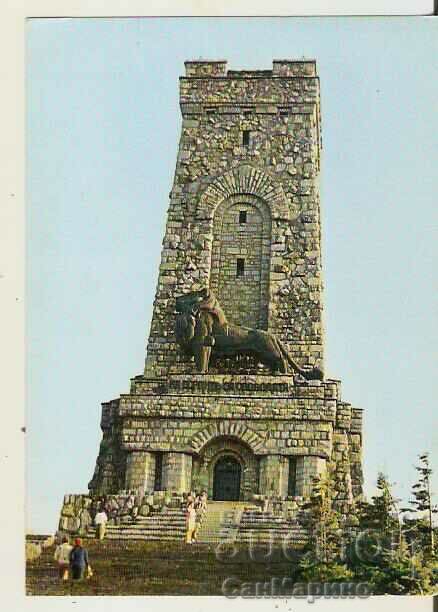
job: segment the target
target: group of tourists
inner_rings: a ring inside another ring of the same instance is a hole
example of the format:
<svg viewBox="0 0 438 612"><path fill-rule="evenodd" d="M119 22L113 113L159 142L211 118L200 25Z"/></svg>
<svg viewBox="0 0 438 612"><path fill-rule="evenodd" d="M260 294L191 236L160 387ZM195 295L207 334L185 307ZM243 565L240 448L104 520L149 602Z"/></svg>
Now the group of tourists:
<svg viewBox="0 0 438 612"><path fill-rule="evenodd" d="M114 498L103 498L93 503L91 510L92 522L96 528L96 536L99 540L103 540L105 536L108 521L116 525L125 520L134 521L138 515L139 510L135 495L132 494L127 496L123 504L119 504Z"/></svg>
<svg viewBox="0 0 438 612"><path fill-rule="evenodd" d="M67 536L63 536L62 541L56 548L54 558L58 566L59 578L63 581L67 581L70 577L74 580L80 580L86 577L92 577L92 570L89 562L87 549L83 547L81 538L76 538L72 547ZM196 542L198 531L207 510L207 491L196 494L190 492L185 501L186 535L185 541L188 545ZM96 535L99 540L103 540L105 536L106 526L110 519L115 520L120 511L120 506L114 507L111 499L107 500L100 500L91 510L92 521L96 528ZM135 521L135 511L134 496L129 496L122 513L129 514Z"/></svg>
<svg viewBox="0 0 438 612"><path fill-rule="evenodd" d="M196 541L199 528L202 522L203 517L207 509L207 492L203 490L200 494L196 494L191 493L187 496L186 505L186 543L191 544Z"/></svg>
<svg viewBox="0 0 438 612"><path fill-rule="evenodd" d="M57 546L54 554L54 558L58 565L59 578L63 581L67 581L70 576L74 580L80 580L85 577L90 578L92 575L92 571L88 557L88 551L82 545L82 539L76 538L74 542L74 546L70 545L68 536L63 536L62 543Z"/></svg>
<svg viewBox="0 0 438 612"><path fill-rule="evenodd" d="M118 524L127 520L130 521L135 521L139 511L139 506L137 498L134 494L129 494L123 502L117 502L114 497L108 497L104 496L99 499L94 501L91 508L91 514L93 522L96 527L100 524L105 523L104 527L100 529L103 534L100 539L103 539L106 524L109 520L113 524ZM103 512L105 516L98 517Z"/></svg>

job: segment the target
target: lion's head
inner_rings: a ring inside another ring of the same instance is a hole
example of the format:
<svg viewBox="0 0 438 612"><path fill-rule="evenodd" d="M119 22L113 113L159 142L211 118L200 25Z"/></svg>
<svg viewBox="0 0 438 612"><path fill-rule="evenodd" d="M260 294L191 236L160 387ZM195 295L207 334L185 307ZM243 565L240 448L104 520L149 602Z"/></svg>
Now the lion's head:
<svg viewBox="0 0 438 612"><path fill-rule="evenodd" d="M175 330L176 340L186 354L191 354L190 344L194 337L196 326L196 321L201 305L205 300L208 294L208 289L203 289L188 293L177 297L175 306L177 315Z"/></svg>
<svg viewBox="0 0 438 612"><path fill-rule="evenodd" d="M207 288L203 288L177 297L176 300L176 325L175 329L176 339L185 352L190 352L190 344L196 333L196 324L198 317L202 316L202 313L206 313L214 317L215 324L223 327L228 325L225 315L214 294Z"/></svg>
<svg viewBox="0 0 438 612"><path fill-rule="evenodd" d="M199 309L201 304L207 300L210 294L208 288L204 288L197 291L193 291L183 295L176 297L176 309L177 313L186 314L196 314Z"/></svg>
<svg viewBox="0 0 438 612"><path fill-rule="evenodd" d="M186 314L198 315L200 311L207 312L212 315L220 326L224 326L228 325L226 317L214 293L205 287L205 288L185 294L176 298L176 309L177 313Z"/></svg>

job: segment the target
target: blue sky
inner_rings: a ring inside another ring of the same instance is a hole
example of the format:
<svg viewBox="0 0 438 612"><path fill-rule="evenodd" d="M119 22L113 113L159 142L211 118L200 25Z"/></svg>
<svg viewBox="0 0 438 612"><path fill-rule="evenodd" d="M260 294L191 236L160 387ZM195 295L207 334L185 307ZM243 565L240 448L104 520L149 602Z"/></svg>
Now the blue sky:
<svg viewBox="0 0 438 612"><path fill-rule="evenodd" d="M416 474L413 466L419 453L428 449L438 471L435 359L437 338L435 316L436 209L437 113L437 22L428 18L108 19L31 19L27 29L27 493L28 528L42 533L55 530L64 492L85 492L93 471L100 440L100 404L129 390L129 378L142 372L170 189L172 184L180 126L178 83L186 59L228 59L230 69L270 69L274 58L316 58L320 77L323 149L321 184L327 376L343 380L343 399L364 410L364 463L367 490L371 492L379 469L387 473L398 495L406 497Z"/></svg>

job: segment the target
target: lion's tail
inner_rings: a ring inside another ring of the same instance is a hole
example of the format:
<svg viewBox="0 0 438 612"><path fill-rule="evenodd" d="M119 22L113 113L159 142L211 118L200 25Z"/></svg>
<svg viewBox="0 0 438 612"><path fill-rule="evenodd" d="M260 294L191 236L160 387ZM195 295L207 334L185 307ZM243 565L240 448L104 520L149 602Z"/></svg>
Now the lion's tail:
<svg viewBox="0 0 438 612"><path fill-rule="evenodd" d="M297 372L307 380L323 380L323 372L318 368L314 368L310 370L300 367L292 357L287 349L281 341L277 340L278 344L283 356L287 361L290 366Z"/></svg>

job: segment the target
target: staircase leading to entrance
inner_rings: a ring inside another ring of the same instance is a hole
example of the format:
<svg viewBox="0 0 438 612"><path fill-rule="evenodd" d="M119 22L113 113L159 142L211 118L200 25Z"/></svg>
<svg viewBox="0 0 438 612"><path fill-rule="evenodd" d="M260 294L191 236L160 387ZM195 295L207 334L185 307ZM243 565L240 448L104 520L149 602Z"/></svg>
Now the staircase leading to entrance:
<svg viewBox="0 0 438 612"><path fill-rule="evenodd" d="M208 501L207 510L197 535L197 541L201 543L216 543L226 541L233 541L237 535L240 518L244 510L251 510L257 507L249 502L227 501Z"/></svg>
<svg viewBox="0 0 438 612"><path fill-rule="evenodd" d="M107 525L105 539L112 540L136 540L159 541L184 541L185 535L185 513L183 509L167 509L163 512L144 517L138 516L134 522L123 523L116 525ZM89 528L88 536L95 537L95 528Z"/></svg>
<svg viewBox="0 0 438 612"><path fill-rule="evenodd" d="M250 502L226 501L209 501L197 534L197 542L204 543L234 542L239 545L246 545L271 544L275 546L285 545L289 548L301 549L309 537L307 531L297 519L287 519L281 515L262 510L259 506ZM137 517L135 522L107 526L106 540L114 540L180 541L184 543L185 535L185 512L183 508L173 509L168 508L164 511L144 517ZM90 528L88 534L92 538L95 534L95 528Z"/></svg>

